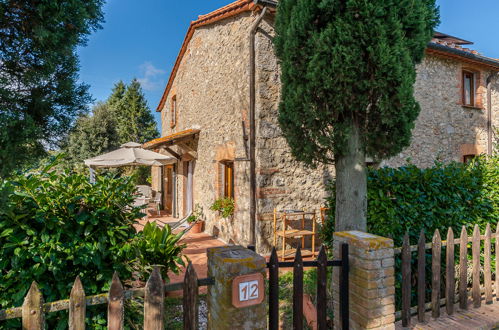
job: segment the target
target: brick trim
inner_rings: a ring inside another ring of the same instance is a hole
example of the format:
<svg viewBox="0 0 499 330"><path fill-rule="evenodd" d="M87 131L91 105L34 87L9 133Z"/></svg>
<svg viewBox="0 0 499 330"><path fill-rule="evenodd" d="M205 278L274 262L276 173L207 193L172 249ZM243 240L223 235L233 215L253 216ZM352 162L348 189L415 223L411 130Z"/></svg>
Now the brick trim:
<svg viewBox="0 0 499 330"><path fill-rule="evenodd" d="M460 147L460 161L464 163L464 157L468 155L475 155L486 154L486 147L481 145L475 144L462 144Z"/></svg>

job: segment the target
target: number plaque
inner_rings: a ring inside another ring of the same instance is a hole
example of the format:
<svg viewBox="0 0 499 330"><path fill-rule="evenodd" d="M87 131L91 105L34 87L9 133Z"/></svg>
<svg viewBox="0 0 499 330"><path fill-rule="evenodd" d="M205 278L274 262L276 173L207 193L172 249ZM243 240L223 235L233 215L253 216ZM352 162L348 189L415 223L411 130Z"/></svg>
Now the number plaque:
<svg viewBox="0 0 499 330"><path fill-rule="evenodd" d="M235 278L232 283L232 302L235 308L240 308L250 306L262 303L264 299L264 281L262 273L256 273L254 274L242 275Z"/></svg>

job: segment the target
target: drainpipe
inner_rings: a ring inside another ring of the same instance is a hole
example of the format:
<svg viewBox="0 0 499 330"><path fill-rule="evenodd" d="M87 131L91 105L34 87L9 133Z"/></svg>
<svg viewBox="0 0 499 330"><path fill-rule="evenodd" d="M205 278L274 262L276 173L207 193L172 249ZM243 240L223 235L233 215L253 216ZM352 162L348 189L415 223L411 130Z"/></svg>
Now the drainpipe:
<svg viewBox="0 0 499 330"><path fill-rule="evenodd" d="M249 38L250 64L250 72L249 93L250 99L249 108L250 129L249 144L250 172L250 236L249 245L255 250L256 244L256 166L255 151L256 143L255 120L255 100L256 88L255 84L256 78L256 65L255 42L256 33L257 29L267 12L267 7L264 7L261 13L251 27Z"/></svg>
<svg viewBox="0 0 499 330"><path fill-rule="evenodd" d="M493 135L492 128L492 99L491 95L492 91L491 90L492 80L493 76L497 74L497 72L493 73L492 73L488 76L486 81L487 85L487 156L491 156L493 151L492 140L492 133Z"/></svg>

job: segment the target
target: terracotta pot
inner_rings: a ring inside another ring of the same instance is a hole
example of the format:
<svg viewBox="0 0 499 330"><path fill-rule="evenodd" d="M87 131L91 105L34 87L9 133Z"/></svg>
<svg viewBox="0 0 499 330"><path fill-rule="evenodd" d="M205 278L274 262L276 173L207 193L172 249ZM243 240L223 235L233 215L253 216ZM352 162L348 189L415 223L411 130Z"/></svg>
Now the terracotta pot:
<svg viewBox="0 0 499 330"><path fill-rule="evenodd" d="M204 221L197 221L193 226L190 231L192 232L190 233L201 233L203 231L203 227Z"/></svg>

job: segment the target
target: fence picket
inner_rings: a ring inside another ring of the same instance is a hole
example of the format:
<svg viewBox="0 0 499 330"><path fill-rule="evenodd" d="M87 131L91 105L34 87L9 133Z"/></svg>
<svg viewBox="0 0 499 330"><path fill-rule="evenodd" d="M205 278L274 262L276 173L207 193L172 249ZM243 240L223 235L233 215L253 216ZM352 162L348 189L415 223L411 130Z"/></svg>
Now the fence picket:
<svg viewBox="0 0 499 330"><path fill-rule="evenodd" d="M492 296L491 270L491 230L490 225L488 222L486 226L484 245L484 276L485 298L485 304L491 304L493 299Z"/></svg>
<svg viewBox="0 0 499 330"><path fill-rule="evenodd" d="M465 226L462 226L460 238L460 266L459 274L460 272L459 289L459 300L461 309L466 310L468 305L467 286L467 265L468 267L467 252L468 254L467 247L468 237L467 232Z"/></svg>
<svg viewBox="0 0 499 330"><path fill-rule="evenodd" d="M418 322L425 322L425 299L426 287L425 289L426 283L425 279L426 271L425 273L426 259L426 253L425 244L426 240L424 230L421 230L418 242L418 270L417 268L418 274L417 284L418 300Z"/></svg>
<svg viewBox="0 0 499 330"><path fill-rule="evenodd" d="M109 291L108 314L108 330L122 330L124 323L124 292L122 284L116 271L113 275L111 286Z"/></svg>
<svg viewBox="0 0 499 330"><path fill-rule="evenodd" d="M476 309L481 306L480 280L480 231L478 225L475 225L473 232L472 249L472 259L473 263L472 268L472 292L473 304Z"/></svg>
<svg viewBox="0 0 499 330"><path fill-rule="evenodd" d="M401 255L402 259L402 326L406 327L410 325L411 315L411 310L410 312L411 304L411 255L409 237L407 231L403 238L402 253Z"/></svg>
<svg viewBox="0 0 499 330"><path fill-rule="evenodd" d="M496 300L499 300L499 221L496 226L496 230L495 247L495 262L496 260L495 267L495 276L496 296Z"/></svg>
<svg viewBox="0 0 499 330"><path fill-rule="evenodd" d="M77 276L75 280L70 294L69 309L69 330L84 330L85 328L86 305L86 301L84 289L79 276Z"/></svg>
<svg viewBox="0 0 499 330"><path fill-rule="evenodd" d="M295 257L293 269L293 330L303 330L303 263L302 259L300 246L298 246Z"/></svg>
<svg viewBox="0 0 499 330"><path fill-rule="evenodd" d="M278 258L277 253L275 248L273 246L271 256L269 262L269 330L278 330L279 326L279 269Z"/></svg>
<svg viewBox="0 0 499 330"><path fill-rule="evenodd" d="M33 281L29 290L24 300L22 307L22 330L39 330L44 329L43 297L38 287L37 283Z"/></svg>
<svg viewBox="0 0 499 330"><path fill-rule="evenodd" d="M164 298L165 294L164 285L158 266L155 266L146 284L144 294L144 330L164 329Z"/></svg>
<svg viewBox="0 0 499 330"><path fill-rule="evenodd" d="M322 246L319 253L317 260L318 265L317 268L317 326L318 330L327 330L327 295L326 291L327 279L327 257L324 246Z"/></svg>
<svg viewBox="0 0 499 330"><path fill-rule="evenodd" d="M446 310L448 315L452 315L454 312L455 290L455 277L454 240L454 235L453 230L449 226L446 241L447 239L446 254Z"/></svg>
<svg viewBox="0 0 499 330"><path fill-rule="evenodd" d="M431 295L432 297L431 301L432 311L432 317L437 318L440 316L440 299L441 277L441 238L438 229L436 229L432 241L432 291Z"/></svg>
<svg viewBox="0 0 499 330"><path fill-rule="evenodd" d="M184 330L198 330L198 280L197 275L191 261L189 263L186 270L184 279L183 294L183 316Z"/></svg>

